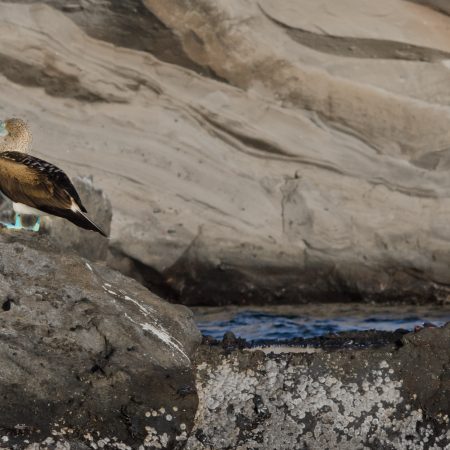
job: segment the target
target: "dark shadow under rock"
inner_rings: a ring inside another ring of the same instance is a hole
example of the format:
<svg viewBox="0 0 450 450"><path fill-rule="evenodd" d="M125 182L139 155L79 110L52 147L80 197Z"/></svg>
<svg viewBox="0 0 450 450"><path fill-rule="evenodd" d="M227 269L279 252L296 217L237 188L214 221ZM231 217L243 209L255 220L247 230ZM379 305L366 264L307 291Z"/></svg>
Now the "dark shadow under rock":
<svg viewBox="0 0 450 450"><path fill-rule="evenodd" d="M325 53L355 58L372 59L391 59L413 61L434 62L448 59L450 54L447 52L431 48L404 43L398 41L379 39L336 36L321 33L317 33L293 27L279 21L268 14L260 5L260 9L269 20L285 29L287 34L295 41L303 45ZM439 0L409 0L429 5L433 2L436 4L432 7L438 7ZM443 5L440 8L443 12L445 7ZM447 12L450 11L450 7L448 6ZM443 2L447 0L440 0Z"/></svg>
<svg viewBox="0 0 450 450"><path fill-rule="evenodd" d="M48 95L57 97L72 98L80 101L92 103L108 101L108 99L102 97L96 93L85 88L77 77L59 72L53 67L40 68L13 58L0 52L0 73L12 82L29 87L42 87Z"/></svg>
<svg viewBox="0 0 450 450"><path fill-rule="evenodd" d="M370 301L380 303L386 302L415 304L446 303L449 295L449 287L444 284L439 284L416 271L405 267L380 267L375 270L369 270L363 265L342 261L339 267L326 261L309 264L301 267L283 259L268 261L255 259L251 265L246 257L252 245L242 245L241 255L237 254L232 262L221 261L216 257L212 257L208 248L197 249L189 248L174 265L165 270L163 275L167 285L175 294L176 301L191 306L219 306L228 305L303 304L311 302L331 303L336 302L353 302Z"/></svg>
<svg viewBox="0 0 450 450"><path fill-rule="evenodd" d="M141 0L108 0L99 2L93 1L74 0L69 3L65 0L44 0L44 2L63 12L79 26L85 30L87 34L94 38L110 42L118 46L144 51L150 53L162 61L181 66L194 71L202 75L216 79L220 79L210 68L202 66L191 60L184 51L180 40L175 33L163 24L148 8L143 5ZM42 3L42 0L18 0L22 3ZM103 99L91 96L83 99L89 101L102 101Z"/></svg>
<svg viewBox="0 0 450 450"><path fill-rule="evenodd" d="M177 303L179 298L178 294L168 283L164 274L144 264L138 260L124 254L117 248L112 247L109 248L107 262L108 266L113 269L117 270L125 275L133 278L146 287L152 292L166 300Z"/></svg>
<svg viewBox="0 0 450 450"><path fill-rule="evenodd" d="M339 265L329 261L310 258L304 263L297 262L280 251L278 255L259 256L252 243L230 243L228 248L217 250L222 243L195 239L173 264L161 272L128 255L118 246L112 247L108 257L108 265L137 280L153 292L170 301L191 306L257 305L276 305L316 303L356 303L366 302L422 305L427 304L447 304L450 293L450 287L446 284L437 282L428 275L412 267L385 264L374 267L352 261L342 260ZM254 258L248 258L253 252Z"/></svg>

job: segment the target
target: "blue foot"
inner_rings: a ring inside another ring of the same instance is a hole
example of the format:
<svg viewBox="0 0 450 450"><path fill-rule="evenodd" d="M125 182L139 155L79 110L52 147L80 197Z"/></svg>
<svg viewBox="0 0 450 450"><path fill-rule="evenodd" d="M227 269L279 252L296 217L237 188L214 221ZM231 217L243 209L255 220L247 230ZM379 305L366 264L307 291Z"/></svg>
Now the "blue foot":
<svg viewBox="0 0 450 450"><path fill-rule="evenodd" d="M23 228L17 228L15 224L11 224L2 222L0 222L0 224L4 227L8 229L12 229L19 230Z"/></svg>
<svg viewBox="0 0 450 450"><path fill-rule="evenodd" d="M15 219L15 223L13 224L6 223L0 222L0 226L1 225L8 229L19 230L25 229L26 230L31 231L38 232L40 228L40 217L38 217L36 222L34 226L28 228L24 227L21 221L21 217L20 214L16 214Z"/></svg>
<svg viewBox="0 0 450 450"><path fill-rule="evenodd" d="M34 226L29 229L33 231L35 232L38 232L40 228L40 216L38 216L36 222Z"/></svg>
<svg viewBox="0 0 450 450"><path fill-rule="evenodd" d="M0 224L7 228L8 229L21 230L23 227L21 222L21 218L19 214L16 214L15 224L12 224L0 222Z"/></svg>
<svg viewBox="0 0 450 450"><path fill-rule="evenodd" d="M19 229L18 230L23 228L22 221L21 223L21 218L20 214L16 214L15 217L15 229Z"/></svg>

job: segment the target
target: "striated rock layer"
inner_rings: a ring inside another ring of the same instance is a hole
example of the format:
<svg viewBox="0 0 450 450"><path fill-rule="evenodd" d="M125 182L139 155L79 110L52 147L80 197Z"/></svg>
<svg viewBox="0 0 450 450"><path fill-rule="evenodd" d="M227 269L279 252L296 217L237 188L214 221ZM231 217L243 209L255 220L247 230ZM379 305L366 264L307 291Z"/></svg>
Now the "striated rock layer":
<svg viewBox="0 0 450 450"><path fill-rule="evenodd" d="M400 0L377 2L346 0L339 9L334 1L208 0L82 1L66 2L50 0L44 4L33 2L0 2L0 115L24 115L34 127L34 154L52 160L73 175L93 175L96 183L112 201L112 264L168 296L190 304L286 302L313 300L361 300L447 301L449 292L450 218L450 127L450 72L449 17L438 1L405 2Z"/></svg>

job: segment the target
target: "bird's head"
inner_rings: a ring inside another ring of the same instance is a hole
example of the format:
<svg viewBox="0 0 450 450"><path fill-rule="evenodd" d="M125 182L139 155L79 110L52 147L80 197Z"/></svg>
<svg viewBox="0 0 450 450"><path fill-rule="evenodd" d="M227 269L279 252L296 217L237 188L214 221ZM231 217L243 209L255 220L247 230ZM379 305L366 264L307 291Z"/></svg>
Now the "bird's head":
<svg viewBox="0 0 450 450"><path fill-rule="evenodd" d="M6 137L9 133L9 132L6 127L6 122L2 121L0 121L0 137Z"/></svg>
<svg viewBox="0 0 450 450"><path fill-rule="evenodd" d="M0 150L3 151L10 150L26 152L29 148L31 144L32 136L28 126L24 120L17 118L11 118L4 121L0 121L0 139Z"/></svg>

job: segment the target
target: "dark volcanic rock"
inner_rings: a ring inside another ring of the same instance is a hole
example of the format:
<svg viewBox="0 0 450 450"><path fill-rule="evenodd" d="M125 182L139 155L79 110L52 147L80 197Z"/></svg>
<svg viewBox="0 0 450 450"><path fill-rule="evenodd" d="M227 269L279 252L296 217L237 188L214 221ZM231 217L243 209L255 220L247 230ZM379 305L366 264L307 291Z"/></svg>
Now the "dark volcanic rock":
<svg viewBox="0 0 450 450"><path fill-rule="evenodd" d="M200 338L188 309L163 302L132 280L101 265L89 263L74 254L63 254L47 237L29 233L3 230L0 234L0 280L2 308L0 312L0 441L9 448L24 448L27 443L44 443L42 448L50 448L58 442L73 445L112 448L136 448L145 444L152 448L175 448L186 440L198 404L190 358ZM180 389L189 393L180 396Z"/></svg>
<svg viewBox="0 0 450 450"><path fill-rule="evenodd" d="M243 450L256 449L276 450L307 449L441 449L450 447L450 394L449 390L450 368L450 324L442 328L426 328L418 332L405 335L400 339L394 332L390 343L381 348L361 350L345 349L329 352L322 349L284 349L282 354L276 347L259 350L238 350L231 353L218 346L202 345L197 356L197 390L201 399L195 425L187 446L190 450L239 448ZM383 342L387 336L381 336Z"/></svg>
<svg viewBox="0 0 450 450"><path fill-rule="evenodd" d="M428 280L422 273L403 267L385 267L382 275L361 265L347 262L339 266L333 264L311 261L307 266L302 266L281 251L279 257L272 260L250 245L244 244L230 252L234 255L228 258L224 251L219 257L211 255L210 249L220 244L208 241L204 243L199 240L194 241L175 263L164 271L166 290L181 303L192 306L220 306L232 304L246 305L257 304L303 304L311 302L319 302L324 303L373 301L382 303L387 301L413 304L446 303L450 293L449 286ZM254 252L254 262L249 266L245 256ZM128 275L135 277L135 273L146 273L133 268ZM152 284L146 282L145 277L138 277L146 285L152 289Z"/></svg>
<svg viewBox="0 0 450 450"><path fill-rule="evenodd" d="M336 333L332 333L317 337L309 338L295 338L285 342L278 342L279 345L287 345L296 348L297 346L319 348L325 350L357 349L376 348L384 347L389 344L399 344L402 338L408 331L399 329L393 332L373 330L361 331L352 331ZM270 343L261 342L263 346L265 344L270 346Z"/></svg>

